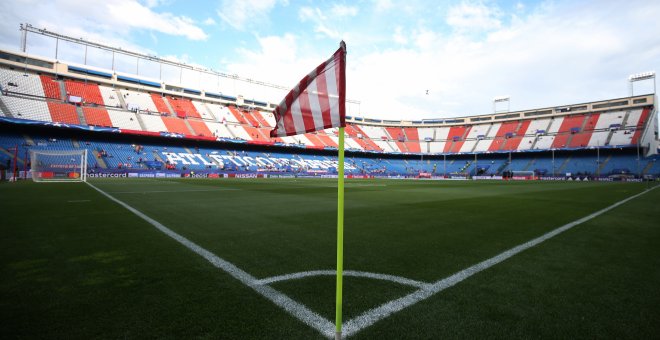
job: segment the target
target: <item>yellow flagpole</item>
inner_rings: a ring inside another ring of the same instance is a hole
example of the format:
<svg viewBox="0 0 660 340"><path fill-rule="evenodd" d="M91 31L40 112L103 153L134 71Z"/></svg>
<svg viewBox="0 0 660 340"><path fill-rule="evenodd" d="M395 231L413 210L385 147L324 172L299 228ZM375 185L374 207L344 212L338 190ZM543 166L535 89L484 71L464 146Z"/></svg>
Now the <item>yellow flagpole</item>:
<svg viewBox="0 0 660 340"><path fill-rule="evenodd" d="M344 223L344 127L339 127L338 174L338 194L337 217L337 262L336 285L336 330L335 339L340 340L342 337L342 300L343 278L343 245Z"/></svg>

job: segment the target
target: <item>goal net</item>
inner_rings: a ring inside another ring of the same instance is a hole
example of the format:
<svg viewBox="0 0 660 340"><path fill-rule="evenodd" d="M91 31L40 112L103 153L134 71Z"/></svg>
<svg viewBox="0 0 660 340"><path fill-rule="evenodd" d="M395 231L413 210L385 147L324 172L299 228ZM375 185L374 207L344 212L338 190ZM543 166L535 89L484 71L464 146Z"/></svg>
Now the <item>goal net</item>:
<svg viewBox="0 0 660 340"><path fill-rule="evenodd" d="M87 149L80 150L57 150L59 151L33 150L30 151L31 171L32 180L36 182L75 182L80 181L85 182L87 177Z"/></svg>
<svg viewBox="0 0 660 340"><path fill-rule="evenodd" d="M533 171L511 171L511 177L512 179L525 180L531 180L535 179L535 172Z"/></svg>

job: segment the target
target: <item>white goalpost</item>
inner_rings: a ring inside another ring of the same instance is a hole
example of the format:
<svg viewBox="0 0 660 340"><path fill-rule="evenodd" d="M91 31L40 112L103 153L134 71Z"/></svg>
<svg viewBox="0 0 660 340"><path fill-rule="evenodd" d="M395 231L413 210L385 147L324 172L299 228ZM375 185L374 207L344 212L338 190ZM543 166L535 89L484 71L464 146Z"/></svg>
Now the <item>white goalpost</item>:
<svg viewBox="0 0 660 340"><path fill-rule="evenodd" d="M532 180L536 178L535 176L535 172L533 171L517 171L513 170L515 171L511 171L512 177L514 179L521 179Z"/></svg>
<svg viewBox="0 0 660 340"><path fill-rule="evenodd" d="M36 182L86 182L87 176L87 149L79 150L30 150L31 172L32 180Z"/></svg>

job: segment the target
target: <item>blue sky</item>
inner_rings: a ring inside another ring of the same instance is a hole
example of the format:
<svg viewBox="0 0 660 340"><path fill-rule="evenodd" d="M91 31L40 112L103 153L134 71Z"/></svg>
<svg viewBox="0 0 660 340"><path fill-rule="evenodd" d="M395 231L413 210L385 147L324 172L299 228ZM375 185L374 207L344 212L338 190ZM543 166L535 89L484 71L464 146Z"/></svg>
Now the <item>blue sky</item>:
<svg viewBox="0 0 660 340"><path fill-rule="evenodd" d="M57 32L249 78L291 87L312 68L329 56L344 38L348 47L348 97L360 101L361 105L350 105L348 114L387 119L425 119L491 113L493 97L511 96L511 110L527 109L622 97L628 94L627 76L634 73L658 70L660 60L660 3L653 1L460 1L383 0L341 1L250 0L238 1L121 0L104 1L90 0L8 0L0 2L0 48L16 50L19 45L18 24L24 22ZM277 102L284 96L283 92L222 81L213 82L190 76L182 80L193 88L209 87L224 93ZM54 57L54 43L35 37L29 40L28 52ZM59 60L83 63L81 49L63 44L59 50ZM87 63L108 68L108 55L90 53ZM154 76L154 67L144 63L137 71L145 77ZM135 72L131 60L118 63L118 71ZM652 82L636 85L636 94L652 91Z"/></svg>

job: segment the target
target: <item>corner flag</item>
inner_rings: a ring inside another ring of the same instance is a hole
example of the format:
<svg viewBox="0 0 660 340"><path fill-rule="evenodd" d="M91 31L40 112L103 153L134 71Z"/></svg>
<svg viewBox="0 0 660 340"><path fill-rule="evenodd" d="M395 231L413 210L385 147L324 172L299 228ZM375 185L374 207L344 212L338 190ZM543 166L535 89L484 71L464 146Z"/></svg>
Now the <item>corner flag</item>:
<svg viewBox="0 0 660 340"><path fill-rule="evenodd" d="M339 126L338 161L337 246L336 303L336 328L335 339L341 339L342 331L342 301L343 279L343 233L344 211L344 142L345 112L345 93L346 44L342 41L338 50L327 60L317 67L300 81L287 95L274 110L274 114L276 121L275 127L271 132L271 137L283 137L332 128Z"/></svg>
<svg viewBox="0 0 660 340"><path fill-rule="evenodd" d="M345 60L346 50L345 43L342 41L338 50L327 60L317 67L300 81L286 96L274 110L276 122L275 128L271 132L271 137L278 137L296 135L336 127L345 127Z"/></svg>

